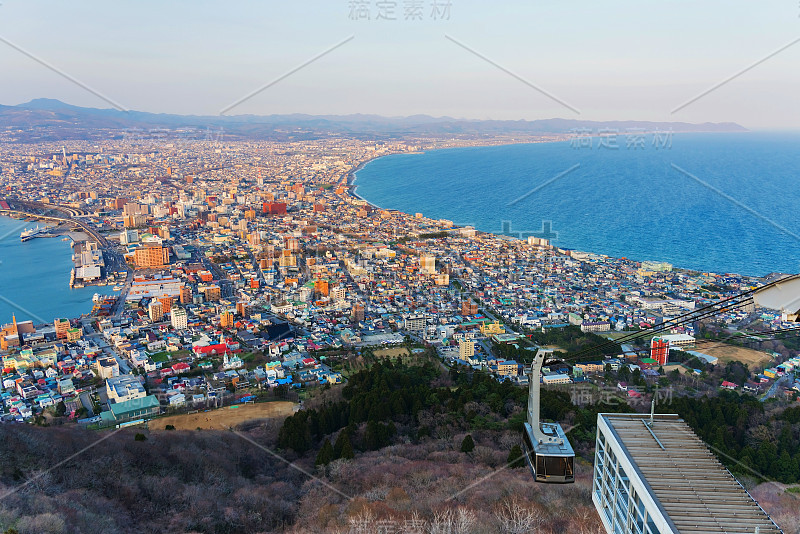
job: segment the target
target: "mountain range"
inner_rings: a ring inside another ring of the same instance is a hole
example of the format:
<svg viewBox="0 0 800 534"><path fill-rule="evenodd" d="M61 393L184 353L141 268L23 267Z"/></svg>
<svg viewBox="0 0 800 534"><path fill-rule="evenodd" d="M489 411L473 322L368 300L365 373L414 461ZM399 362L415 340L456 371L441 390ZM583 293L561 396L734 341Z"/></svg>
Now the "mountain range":
<svg viewBox="0 0 800 534"><path fill-rule="evenodd" d="M123 131L127 130L144 131L159 129L198 129L222 131L228 139L268 139L277 140L327 137L334 134L352 137L384 139L408 136L443 136L473 137L503 135L528 135L566 134L581 128L596 133L604 128L621 132L632 129L655 130L671 130L675 132L742 132L748 130L735 123L704 123L632 121L594 121L556 118L539 120L480 120L416 115L405 117L387 117L369 114L331 115L288 114L278 115L182 115L81 107L68 104L54 99L40 98L18 105L0 105L0 131L5 130L13 140L23 141L67 139L96 139L102 131L106 137L109 130Z"/></svg>

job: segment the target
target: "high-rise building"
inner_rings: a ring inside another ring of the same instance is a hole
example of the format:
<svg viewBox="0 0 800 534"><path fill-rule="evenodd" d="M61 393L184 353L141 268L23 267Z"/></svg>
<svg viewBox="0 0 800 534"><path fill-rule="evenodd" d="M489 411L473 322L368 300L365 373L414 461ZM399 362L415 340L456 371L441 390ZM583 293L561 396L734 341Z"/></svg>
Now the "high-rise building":
<svg viewBox="0 0 800 534"><path fill-rule="evenodd" d="M169 250L160 245L152 244L147 244L137 248L134 252L134 260L138 268L161 268L169 264Z"/></svg>
<svg viewBox="0 0 800 534"><path fill-rule="evenodd" d="M145 215L141 214L135 214L133 215L127 215L123 217L123 224L125 228L134 228L141 227L145 225L147 220Z"/></svg>
<svg viewBox="0 0 800 534"><path fill-rule="evenodd" d="M360 322L364 321L365 316L364 309L364 305L360 303L355 303L352 308L351 317L354 322Z"/></svg>
<svg viewBox="0 0 800 534"><path fill-rule="evenodd" d="M459 342L459 359L466 361L474 355L474 342L470 340L463 340Z"/></svg>
<svg viewBox="0 0 800 534"><path fill-rule="evenodd" d="M187 304L192 303L192 291L190 286L185 285L180 288L180 300L181 304Z"/></svg>
<svg viewBox="0 0 800 534"><path fill-rule="evenodd" d="M174 329L178 330L182 330L188 328L188 319L186 310L184 308L177 306L172 306L170 314L171 324Z"/></svg>
<svg viewBox="0 0 800 534"><path fill-rule="evenodd" d="M404 329L410 331L421 331L425 329L426 323L426 319L424 315L420 314L411 314L413 315L406 316L404 320Z"/></svg>
<svg viewBox="0 0 800 534"><path fill-rule="evenodd" d="M172 309L174 300L173 297L169 296L160 296L162 297L158 297L159 302L161 302L162 306L162 310L166 311Z"/></svg>
<svg viewBox="0 0 800 534"><path fill-rule="evenodd" d="M425 274L435 274L436 270L435 266L436 260L435 256L429 255L422 255L420 258L420 273Z"/></svg>
<svg viewBox="0 0 800 534"><path fill-rule="evenodd" d="M345 300L346 295L346 291L345 287L341 286L337 286L329 291L329 294L332 300L339 302Z"/></svg>
<svg viewBox="0 0 800 534"><path fill-rule="evenodd" d="M325 297L329 295L329 285L327 280L318 279L314 281L314 290L315 294Z"/></svg>
<svg viewBox="0 0 800 534"><path fill-rule="evenodd" d="M139 235L138 230L132 229L124 229L120 234L120 243L124 245L129 245L127 244L135 243L139 241Z"/></svg>
<svg viewBox="0 0 800 534"><path fill-rule="evenodd" d="M210 302L219 301L221 297L221 291L219 286L213 285L203 285L198 288L199 292L204 295L204 300Z"/></svg>
<svg viewBox="0 0 800 534"><path fill-rule="evenodd" d="M651 341L651 358L658 361L659 365L665 365L668 363L669 355L669 341L661 338L662 337L654 337Z"/></svg>
<svg viewBox="0 0 800 534"><path fill-rule="evenodd" d="M54 326L56 333L56 339L63 339L67 338L67 332L71 327L70 321L67 319L56 318L54 321Z"/></svg>
<svg viewBox="0 0 800 534"><path fill-rule="evenodd" d="M148 314L152 322L158 322L162 320L164 315L163 307L160 301L156 300L152 300L148 307Z"/></svg>
<svg viewBox="0 0 800 534"><path fill-rule="evenodd" d="M225 310L221 315L220 322L220 326L223 328L233 328L235 321L235 316L233 312L229 310Z"/></svg>

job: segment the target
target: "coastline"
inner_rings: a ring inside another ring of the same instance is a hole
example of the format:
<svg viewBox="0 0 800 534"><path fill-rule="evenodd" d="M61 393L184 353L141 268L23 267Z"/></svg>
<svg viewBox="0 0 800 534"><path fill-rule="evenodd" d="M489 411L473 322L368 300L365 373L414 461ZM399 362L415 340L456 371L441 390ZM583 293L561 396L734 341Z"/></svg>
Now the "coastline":
<svg viewBox="0 0 800 534"><path fill-rule="evenodd" d="M4 266L6 268L0 281L2 301L0 305L3 309L0 320L3 323L10 319L10 314L15 314L18 320L31 320L36 324L51 324L55 317L67 317L71 319L91 312L93 294L114 295L110 286L89 286L82 288L69 288L69 278L73 267L72 252L69 241L64 241L65 237L73 237L68 234L59 235L55 238L43 238L23 243L19 242L19 233L31 224L0 213L0 225L10 228L6 229ZM18 222L21 228L11 231L10 227ZM19 265L24 265L27 269L14 269Z"/></svg>
<svg viewBox="0 0 800 534"><path fill-rule="evenodd" d="M360 195L357 191L358 185L356 181L358 171L362 170L368 164L382 157L406 154L424 154L429 152L457 148L488 148L496 146L523 145L530 145L544 143L555 143L568 141L570 138L536 141L518 141L478 144L469 144L462 146L436 147L414 152L396 152L375 156L361 162L347 173L347 193L352 197L364 203L377 210L387 210L400 213L407 217L414 217L401 209L384 208ZM745 271L740 272L729 270L720 270L712 265L710 269L702 268L688 268L674 263L672 259L645 258L636 259L629 254L625 254L617 256L591 250L578 249L564 245L556 246L551 245L553 249L558 249L591 254L616 260L625 260L640 263L647 261L662 261L672 264L674 270L690 273L701 274L726 274L739 275L760 278L768 275L771 273L755 274ZM489 235L497 239L513 239L524 242L525 240L516 236L508 236L491 231L476 230L478 234ZM438 218L424 214L425 219L438 220ZM463 228L463 225L453 224L451 229ZM715 132L674 132L678 133L717 133Z"/></svg>
<svg viewBox="0 0 800 534"><path fill-rule="evenodd" d="M390 156L401 155L423 155L429 152L434 151L469 148L486 148L503 146L526 145L550 143L557 143L569 141L571 137L567 135L561 136L547 136L526 140L513 139L509 140L504 140L496 139L486 143L481 143L473 144L467 143L463 145L436 147L412 151L393 152L374 156L367 159L361 162L355 167L347 172L345 183L348 194L366 203L374 209L386 209L368 200L357 193L358 184L355 183L357 178L356 174L368 164L379 159ZM454 225L453 228L459 228L459 225ZM490 232L482 232L480 233L490 234Z"/></svg>

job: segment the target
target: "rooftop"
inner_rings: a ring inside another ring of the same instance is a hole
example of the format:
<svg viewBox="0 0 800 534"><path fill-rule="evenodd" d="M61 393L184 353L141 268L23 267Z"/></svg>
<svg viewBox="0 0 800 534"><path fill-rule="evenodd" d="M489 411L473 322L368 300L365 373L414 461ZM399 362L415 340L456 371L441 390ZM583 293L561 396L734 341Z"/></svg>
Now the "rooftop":
<svg viewBox="0 0 800 534"><path fill-rule="evenodd" d="M648 425L649 414L600 414L627 453L639 475L650 489L650 493L679 533L752 533L758 531L763 534L781 532L764 511L683 420L676 415L656 414L652 425Z"/></svg>

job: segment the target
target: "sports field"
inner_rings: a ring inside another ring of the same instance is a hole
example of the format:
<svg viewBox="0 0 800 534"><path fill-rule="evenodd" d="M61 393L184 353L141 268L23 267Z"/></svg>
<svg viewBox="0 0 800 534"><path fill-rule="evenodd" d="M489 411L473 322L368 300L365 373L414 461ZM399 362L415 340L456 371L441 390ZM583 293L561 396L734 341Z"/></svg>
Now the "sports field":
<svg viewBox="0 0 800 534"><path fill-rule="evenodd" d="M717 342L706 342L698 341L694 350L719 358L720 362L738 361L747 364L752 368L754 366L764 367L772 360L772 356L763 352L741 347L731 345L721 344Z"/></svg>
<svg viewBox="0 0 800 534"><path fill-rule="evenodd" d="M173 425L176 430L217 429L232 427L250 420L290 416L293 412L295 403L284 401L276 401L251 404L242 404L204 411L192 414L185 414L169 416L150 421L149 427L153 430L164 430L167 425Z"/></svg>

